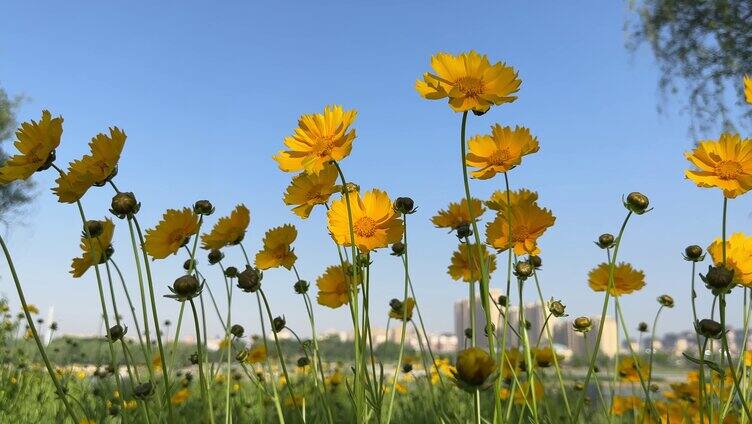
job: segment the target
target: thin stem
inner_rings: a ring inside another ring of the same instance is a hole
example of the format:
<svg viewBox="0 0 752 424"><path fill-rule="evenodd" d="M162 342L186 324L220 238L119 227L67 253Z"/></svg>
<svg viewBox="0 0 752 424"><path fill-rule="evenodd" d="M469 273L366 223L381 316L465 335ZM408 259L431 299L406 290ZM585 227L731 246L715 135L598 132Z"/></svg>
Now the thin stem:
<svg viewBox="0 0 752 424"><path fill-rule="evenodd" d="M203 366L205 353L201 341L201 329L199 322L196 308L193 299L189 299L194 320L197 344L197 350L199 371L202 397L202 401L207 404L208 408L206 412L209 416L209 421L214 424L214 417L212 404L209 395L209 391Z"/></svg>

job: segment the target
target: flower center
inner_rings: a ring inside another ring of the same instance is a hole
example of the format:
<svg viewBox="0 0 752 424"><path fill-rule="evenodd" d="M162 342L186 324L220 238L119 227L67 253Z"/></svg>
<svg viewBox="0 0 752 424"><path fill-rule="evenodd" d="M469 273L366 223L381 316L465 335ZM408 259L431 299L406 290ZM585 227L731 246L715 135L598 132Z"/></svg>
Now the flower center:
<svg viewBox="0 0 752 424"><path fill-rule="evenodd" d="M715 168L715 172L722 180L735 179L742 173L742 169L739 163L734 161L721 161Z"/></svg>
<svg viewBox="0 0 752 424"><path fill-rule="evenodd" d="M368 217L361 217L354 225L354 233L361 237L371 237L375 234L376 230L376 224L374 220Z"/></svg>
<svg viewBox="0 0 752 424"><path fill-rule="evenodd" d="M523 243L528 239L530 235L530 231L526 225L521 225L514 230L517 230L513 232L513 237L512 237L514 241L519 243Z"/></svg>
<svg viewBox="0 0 752 424"><path fill-rule="evenodd" d="M491 164L498 166L505 164L510 158L510 154L508 149L504 148L499 150L494 151L488 159Z"/></svg>
<svg viewBox="0 0 752 424"><path fill-rule="evenodd" d="M323 185L314 185L306 194L306 200L312 202L319 203L323 203L324 199L322 193Z"/></svg>
<svg viewBox="0 0 752 424"><path fill-rule="evenodd" d="M313 152L320 157L326 157L330 155L331 150L334 146L335 142L333 135L321 135L316 141L316 143L313 147Z"/></svg>
<svg viewBox="0 0 752 424"><path fill-rule="evenodd" d="M462 77L454 81L459 90L467 96L470 97L476 97L483 93L483 80L473 77Z"/></svg>

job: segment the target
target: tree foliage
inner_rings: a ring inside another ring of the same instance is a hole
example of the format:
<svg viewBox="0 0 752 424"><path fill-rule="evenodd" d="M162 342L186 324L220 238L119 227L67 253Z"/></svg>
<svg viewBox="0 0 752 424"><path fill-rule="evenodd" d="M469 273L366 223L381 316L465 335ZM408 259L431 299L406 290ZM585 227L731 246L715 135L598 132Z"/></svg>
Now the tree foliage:
<svg viewBox="0 0 752 424"><path fill-rule="evenodd" d="M14 218L22 209L24 205L28 204L33 199L33 183L29 182L17 182L6 185L0 185L0 222L7 222ZM2 142L11 139L17 124L15 117L15 110L20 101L20 98L11 99L4 90L0 87L0 165L9 157L3 148Z"/></svg>
<svg viewBox="0 0 752 424"><path fill-rule="evenodd" d="M634 50L644 43L650 46L660 68L661 74L659 86L663 94L688 96L684 105L691 118L691 132L705 133L719 123L726 129L732 129L732 105L742 103L742 78L745 73L752 73L752 3L748 0L642 0L632 3L635 18L628 25L629 38L628 47ZM752 110L745 109L744 118L752 118Z"/></svg>

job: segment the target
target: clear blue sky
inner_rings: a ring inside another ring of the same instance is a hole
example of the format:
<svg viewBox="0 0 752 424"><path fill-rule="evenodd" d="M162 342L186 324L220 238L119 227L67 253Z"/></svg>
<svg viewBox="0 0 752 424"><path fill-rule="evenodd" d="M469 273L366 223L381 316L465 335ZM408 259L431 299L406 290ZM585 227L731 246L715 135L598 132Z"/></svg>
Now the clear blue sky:
<svg viewBox="0 0 752 424"><path fill-rule="evenodd" d="M554 210L558 221L541 239L544 295L563 299L571 316L598 313L602 297L586 288L587 271L604 257L592 242L601 232L616 232L625 213L620 196L636 189L649 195L655 211L632 220L619 256L647 272L647 288L623 300L631 326L654 315L657 295L670 293L679 305L664 314L660 330L690 329L689 266L680 256L685 245L695 243L705 246L720 232L720 193L696 188L682 177L687 164L681 154L691 146L686 119L672 106L666 115L658 114L657 68L646 49L634 55L625 50L625 3L591 2L574 6L558 2L512 2L507 4L432 2L378 2L367 5L326 1L279 5L238 2L144 2L115 5L110 3L16 2L4 5L0 30L0 83L9 93L29 96L19 111L19 120L36 119L44 107L65 117L65 132L58 156L61 165L85 153L88 138L114 124L127 130L128 139L117 179L120 188L135 191L143 206L139 219L150 228L165 209L190 205L199 198L211 198L220 217L242 201L253 211L246 247L255 252L265 229L285 223L295 223L301 234L295 246L302 277L312 281L338 258L327 236L323 211L302 222L280 200L291 175L280 172L271 158L302 113L316 112L331 102L358 109L357 136L352 154L343 164L348 177L365 188L380 187L395 197L410 195L420 208L410 219L412 275L430 331L452 330L452 302L466 294L466 285L449 280L446 269L456 238L432 227L428 219L439 209L462 196L458 138L459 116L442 103L422 100L413 89L415 79L429 69L429 56L438 51L458 52L474 49L516 67L523 81L518 101L470 121L470 133L486 132L492 123L528 126L539 139L542 149L510 174L512 186L539 190L541 204ZM97 330L98 300L93 272L76 281L67 276L71 258L78 255L79 220L75 206L57 204L50 190L53 173L37 175L39 195L24 224L7 231L29 300L45 310L52 305L63 332L90 334ZM307 334L302 300L292 292L293 277L286 270L267 271L264 282L276 314L285 314L292 327ZM400 262L383 251L375 257L373 317L382 326L389 298L400 296L402 278ZM730 231L748 230L752 206L749 196L730 202ZM238 294L233 315L252 332L259 331L254 299ZM135 291L126 226L117 220L116 259L124 268ZM159 294L181 272L182 256L154 265ZM95 189L83 201L90 218L106 216L111 190ZM318 308L319 329L347 328L347 311ZM504 183L498 179L473 183L474 194L485 197ZM0 292L16 300L5 266L1 265ZM160 301L160 317L176 320L177 303ZM205 269L218 293L221 287L218 269ZM227 264L240 264L239 252L229 252ZM503 272L496 272L493 285L502 286ZM737 292L730 304L742 302Z"/></svg>

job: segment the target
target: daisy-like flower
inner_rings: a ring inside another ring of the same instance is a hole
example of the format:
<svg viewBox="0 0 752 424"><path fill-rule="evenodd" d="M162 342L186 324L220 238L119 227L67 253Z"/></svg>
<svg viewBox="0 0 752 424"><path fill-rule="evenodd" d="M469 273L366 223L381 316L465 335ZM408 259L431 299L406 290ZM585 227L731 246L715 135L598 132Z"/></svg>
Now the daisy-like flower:
<svg viewBox="0 0 752 424"><path fill-rule="evenodd" d="M520 382L520 385L515 385L513 396L514 404L517 405L523 405L531 401L533 394L530 389L529 381ZM539 400L543 398L544 394L544 388L543 384L536 380L533 385L533 389L535 390L535 398ZM507 399L509 395L509 390L505 388L500 392L500 396L504 399Z"/></svg>
<svg viewBox="0 0 752 424"><path fill-rule="evenodd" d="M163 259L170 255L175 253L189 242L191 236L197 233L199 217L194 211L188 208L184 208L180 210L169 209L165 212L162 219L155 228L146 231L145 242L144 247L147 253L155 259Z"/></svg>
<svg viewBox="0 0 752 424"><path fill-rule="evenodd" d="M102 186L117 173L117 165L126 140L126 134L116 127L111 127L109 136L101 133L91 139L89 146L92 154L86 155L81 159L74 161L70 164L66 173L61 175L56 181L57 185L53 190L61 203L72 203L78 200L93 186Z"/></svg>
<svg viewBox="0 0 752 424"><path fill-rule="evenodd" d="M733 282L747 287L752 287L752 237L748 236L740 232L738 232L731 235L726 241L726 267L734 271L733 278ZM718 237L713 243L708 246L707 251L711 255L714 265L723 265L723 249L722 240Z"/></svg>
<svg viewBox="0 0 752 424"><path fill-rule="evenodd" d="M264 345L259 345L249 350L245 360L246 363L251 364L261 363L265 361L267 357L267 350Z"/></svg>
<svg viewBox="0 0 752 424"><path fill-rule="evenodd" d="M477 389L484 390L491 386L496 377L497 365L493 358L484 350L476 347L472 347L459 352L453 374L456 384L464 390L473 390Z"/></svg>
<svg viewBox="0 0 752 424"><path fill-rule="evenodd" d="M316 282L318 289L317 302L322 305L335 309L345 304L349 303L349 292L354 284L360 284L360 277L355 282L355 278L349 274L350 265L345 263L345 268L341 265L335 266L331 266L318 278Z"/></svg>
<svg viewBox="0 0 752 424"><path fill-rule="evenodd" d="M447 209L439 211L435 216L431 218L431 222L438 228L448 228L453 230L465 224L469 224L482 216L485 211L482 200L471 198L469 211L468 207L467 199L463 199L458 203L453 202L449 204ZM470 210L472 210L472 215L471 217Z"/></svg>
<svg viewBox="0 0 752 424"><path fill-rule="evenodd" d="M645 284L645 276L642 271L634 269L631 264L623 262L614 266L613 277L613 286L610 291L611 296L619 296L623 294L628 294L640 290ZM609 263L601 263L589 272L588 277L588 283L592 290L598 292L606 291L609 286Z"/></svg>
<svg viewBox="0 0 752 424"><path fill-rule="evenodd" d="M477 256L477 244L471 244L463 243L459 245L458 250L454 252L451 259L451 263L448 268L448 273L454 281L475 282L481 280L481 268ZM496 268L496 255L490 254L485 245L482 245L483 259L488 265L488 274L490 275Z"/></svg>
<svg viewBox="0 0 752 424"><path fill-rule="evenodd" d="M505 173L521 163L523 156L537 152L539 148L538 140L530 134L529 129L522 127L503 127L498 124L494 124L491 135L477 135L468 140L469 151L465 158L468 167L479 168L471 173L473 178L482 179L488 179L499 173Z"/></svg>
<svg viewBox="0 0 752 424"><path fill-rule="evenodd" d="M292 211L301 218L306 219L308 218L314 206L327 203L331 195L339 190L335 183L338 175L336 168L332 165L325 165L322 171L317 174L302 173L294 177L287 188L283 199L286 205L293 206Z"/></svg>
<svg viewBox="0 0 752 424"><path fill-rule="evenodd" d="M184 389L179 390L173 394L170 400L172 405L180 405L186 401L190 396L191 392L186 388L182 388Z"/></svg>
<svg viewBox="0 0 752 424"><path fill-rule="evenodd" d="M424 73L422 80L417 80L415 87L419 94L426 99L433 100L448 98L450 107L456 112L473 111L479 113L486 112L493 105L513 102L517 97L512 95L519 90L521 82L515 70L502 62L498 62L492 65L486 56L473 51L456 55L445 53L438 53L431 58L431 63L434 73Z"/></svg>
<svg viewBox="0 0 752 424"><path fill-rule="evenodd" d="M84 275L87 270L93 266L103 263L108 260L111 251L109 251L114 233L114 223L107 217L102 223L102 233L97 237L89 237L82 233L80 246L83 253L82 256L73 259L70 272L74 278L78 278Z"/></svg>
<svg viewBox="0 0 752 424"><path fill-rule="evenodd" d="M621 416L631 411L639 411L642 406L642 399L636 396L620 396L616 395L618 396L614 396L612 404L612 413L617 416Z"/></svg>
<svg viewBox="0 0 752 424"><path fill-rule="evenodd" d="M73 203L81 199L86 192L93 186L102 186L117 173L117 166L127 137L125 132L116 127L111 127L109 136L101 133L92 138L89 145L92 154L83 156L81 160L76 160L69 164L68 171L60 176L56 181L57 185L53 190L61 203Z"/></svg>
<svg viewBox="0 0 752 424"><path fill-rule="evenodd" d="M366 193L362 198L358 192L344 194L339 200L333 201L328 214L328 228L333 238L337 244L350 247L353 243L351 238L346 196L349 196L350 205L352 216L354 240L354 244L361 252L366 253L376 249L385 247L402 239L403 231L402 221L394 210L392 202L386 193L377 188Z"/></svg>
<svg viewBox="0 0 752 424"><path fill-rule="evenodd" d="M305 172L316 174L322 171L327 163L334 161L340 161L349 155L356 135L355 130L350 128L357 115L357 111L353 110L345 111L340 105L326 106L323 113L302 115L299 119L298 124L294 134L285 138L284 143L289 150L280 151L274 158L277 162L280 169L286 172L296 172L305 170Z"/></svg>
<svg viewBox="0 0 752 424"><path fill-rule="evenodd" d="M203 248L209 250L220 249L226 246L239 244L243 239L250 222L250 213L247 207L239 203L229 216L220 218L209 233L202 235L201 239Z"/></svg>
<svg viewBox="0 0 752 424"><path fill-rule="evenodd" d="M510 349L506 350L502 366L502 378L507 381L511 379L516 374L520 364L524 362L522 358L522 352L517 349Z"/></svg>
<svg viewBox="0 0 752 424"><path fill-rule="evenodd" d="M619 376L623 381L634 382L640 382L640 375L643 379L647 379L648 367L646 364L642 364L639 360L635 362L632 357L624 357L619 363L617 370Z"/></svg>
<svg viewBox="0 0 752 424"><path fill-rule="evenodd" d="M37 306L33 304L26 304L28 305L24 308L25 312L27 312L34 315L39 314L39 310Z"/></svg>
<svg viewBox="0 0 752 424"><path fill-rule="evenodd" d="M752 187L752 139L743 139L737 134L722 133L719 140L709 140L701 141L697 147L690 152L686 152L685 156L691 163L695 165L696 169L685 171L685 177L693 181L697 186L710 188L715 187L721 189L727 198L734 198L749 191Z"/></svg>
<svg viewBox="0 0 752 424"><path fill-rule="evenodd" d="M536 204L524 202L513 206L511 210L511 220L503 210L498 214L495 220L486 226L486 235L487 243L498 250L503 251L513 247L515 255L537 255L541 252L536 242L549 227L553 226L555 218L550 210L540 207ZM511 222L511 235L510 232L510 220Z"/></svg>
<svg viewBox="0 0 752 424"><path fill-rule="evenodd" d="M14 144L19 153L7 159L0 168L0 184L6 184L18 180L25 180L39 170L47 169L55 159L54 151L59 145L63 129L63 118L59 116L53 119L49 110L44 110L39 121L24 122L16 132L16 140Z"/></svg>
<svg viewBox="0 0 752 424"><path fill-rule="evenodd" d="M510 190L509 197L511 207L524 203L535 204L538 199L538 193L527 189L521 189L517 190ZM507 193L503 190L496 190L491 196L489 200L485 202L485 205L498 213L505 213L507 210Z"/></svg>
<svg viewBox="0 0 752 424"><path fill-rule="evenodd" d="M752 104L752 77L749 75L745 75L743 79L743 80L745 99L747 103Z"/></svg>
<svg viewBox="0 0 752 424"><path fill-rule="evenodd" d="M546 347L544 348L534 349L533 353L535 364L539 367L544 368L548 368L554 364L554 355L556 355L555 351L550 347Z"/></svg>
<svg viewBox="0 0 752 424"><path fill-rule="evenodd" d="M255 261L256 267L263 270L282 266L289 270L294 264L297 258L291 247L297 236L297 230L293 225L287 224L282 226L271 229L266 232L263 241L263 249L256 254Z"/></svg>
<svg viewBox="0 0 752 424"><path fill-rule="evenodd" d="M393 319L402 320L404 316L408 322L412 319L413 311L416 303L413 297L408 297L405 302L400 302L394 305L390 308L388 316Z"/></svg>

